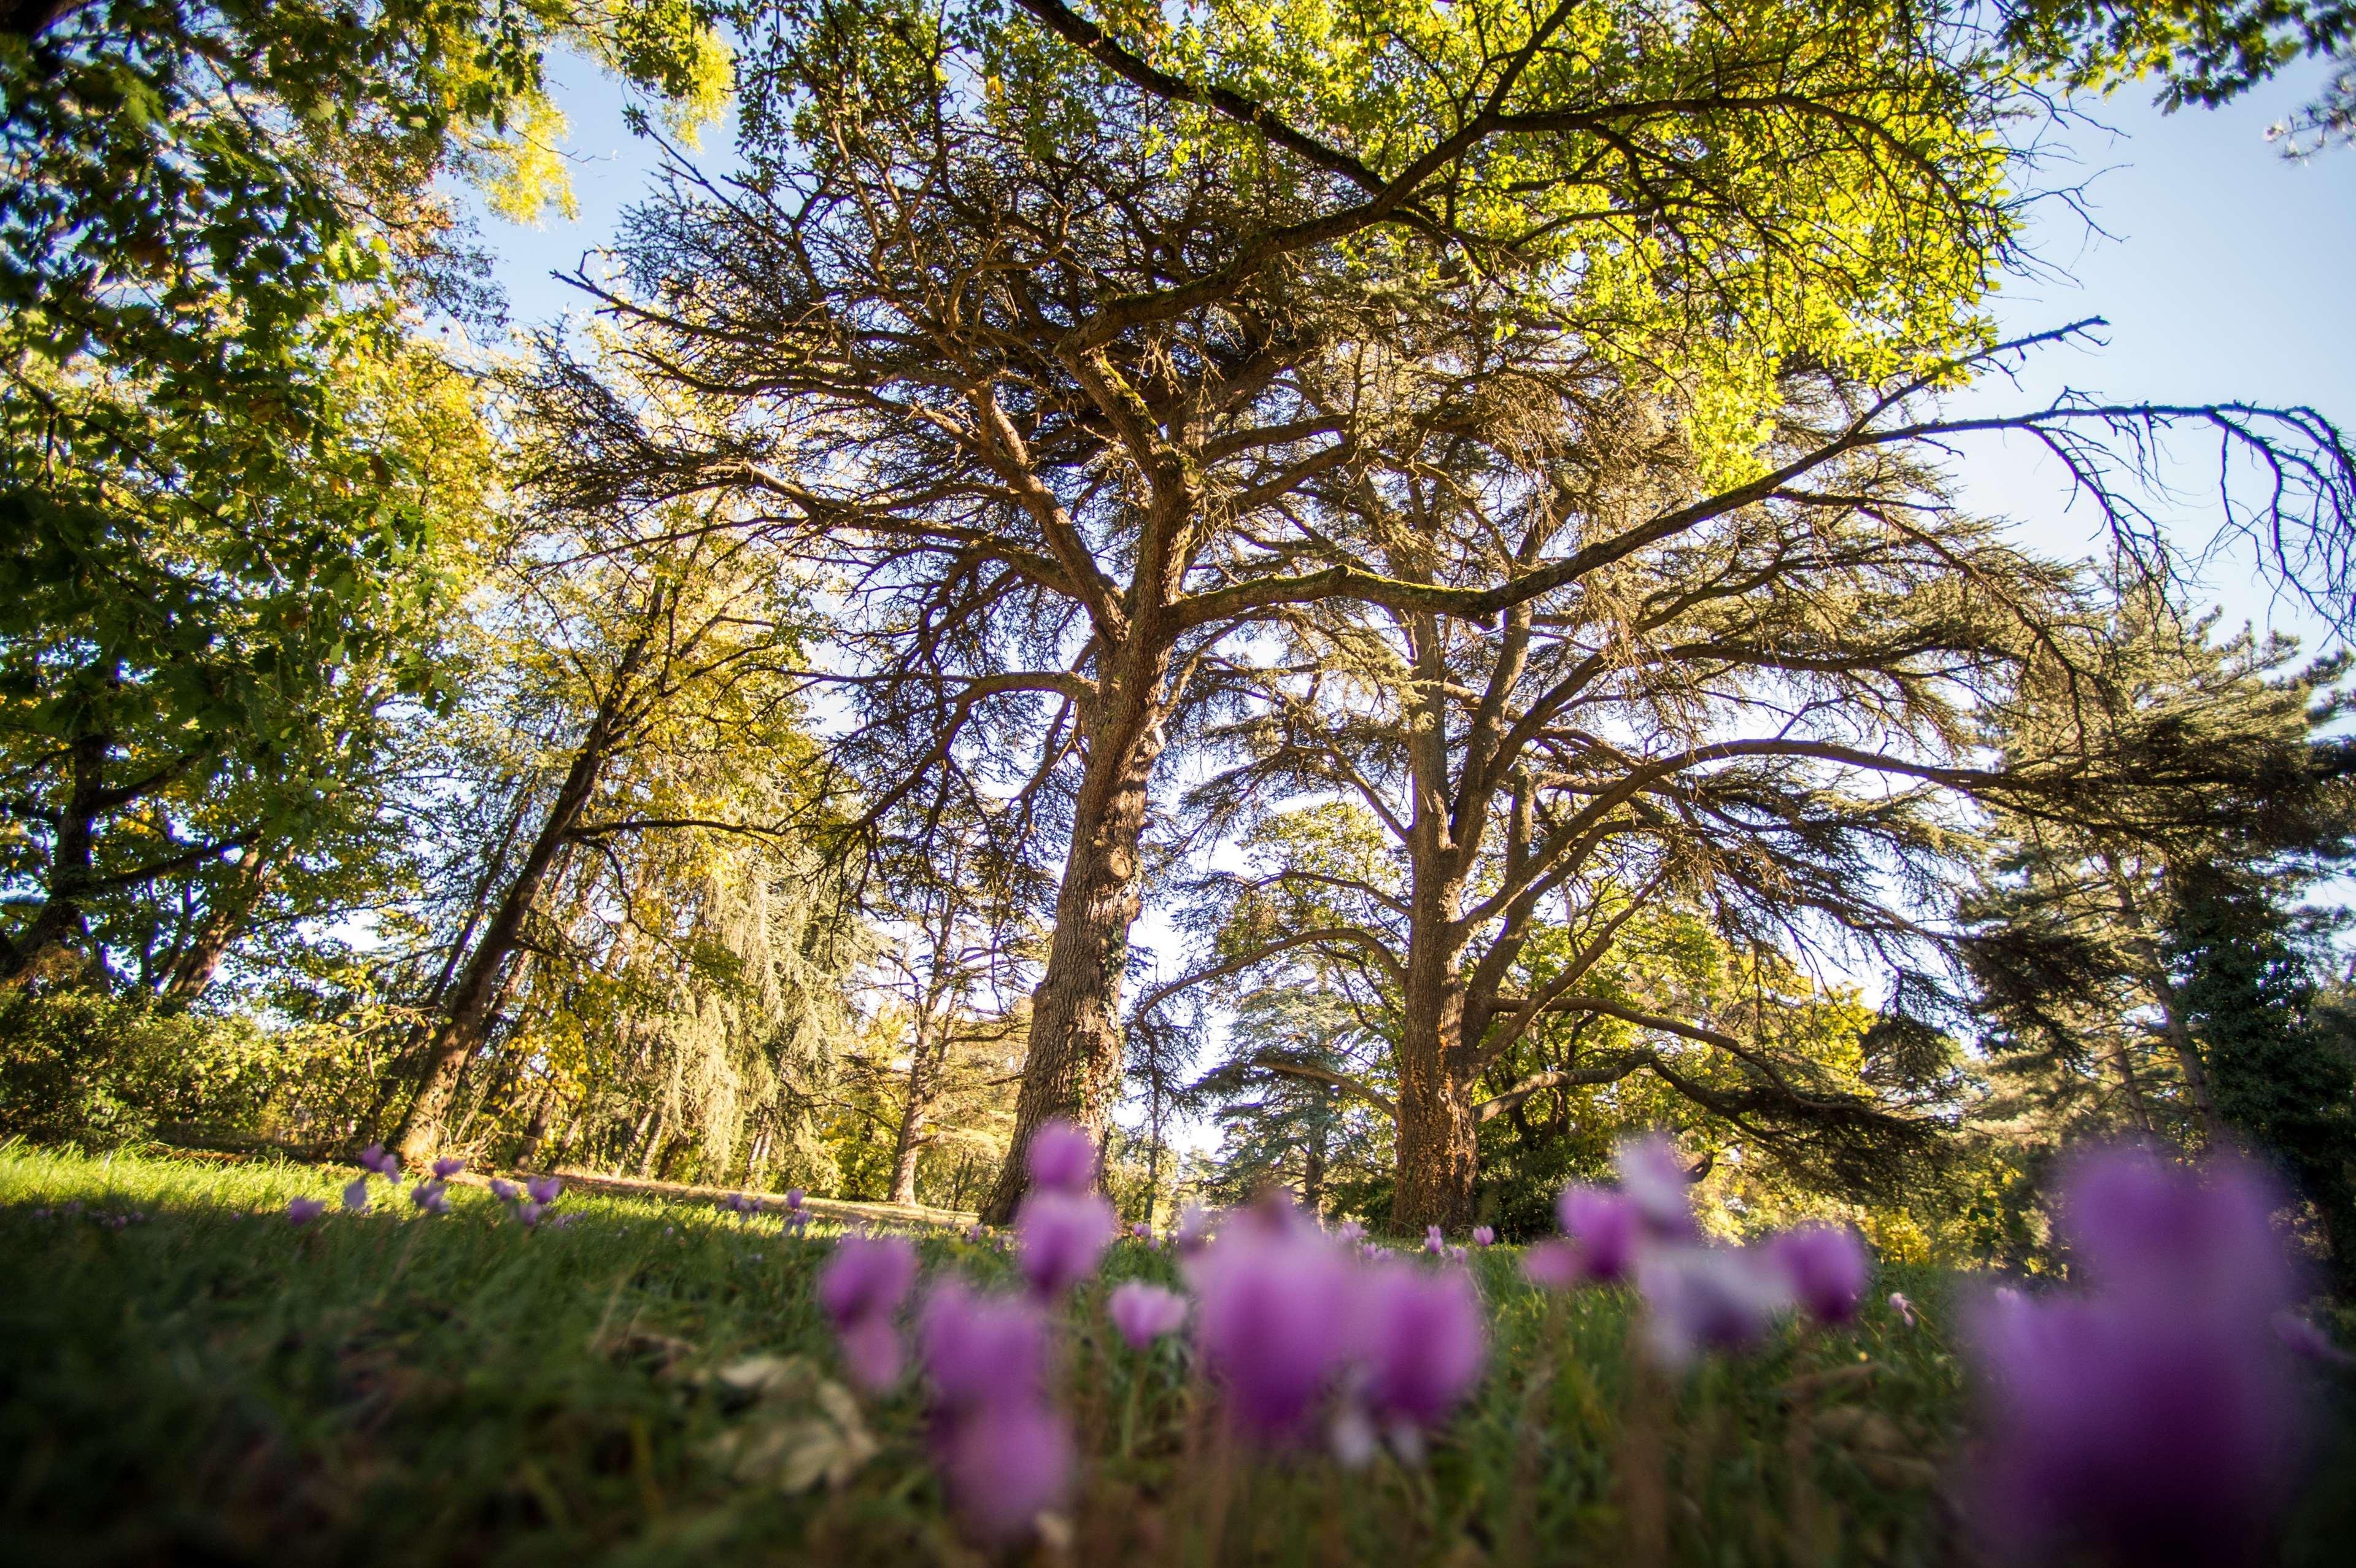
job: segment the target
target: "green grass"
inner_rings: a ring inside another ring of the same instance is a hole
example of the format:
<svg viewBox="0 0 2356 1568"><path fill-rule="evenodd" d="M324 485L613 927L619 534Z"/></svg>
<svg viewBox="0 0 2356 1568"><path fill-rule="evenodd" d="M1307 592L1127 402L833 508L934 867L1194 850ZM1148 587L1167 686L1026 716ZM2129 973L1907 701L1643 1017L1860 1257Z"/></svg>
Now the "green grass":
<svg viewBox="0 0 2356 1568"><path fill-rule="evenodd" d="M980 1561L958 1541L924 1455L924 1410L914 1391L862 1408L872 1451L826 1421L813 1382L832 1362L808 1285L828 1246L701 1209L567 1195L571 1229L524 1232L481 1191L454 1188L451 1216L330 1216L298 1233L282 1217L290 1196L334 1197L348 1170L47 1153L0 1148L0 1562L32 1563L864 1563ZM1709 1366L1668 1389L1628 1357L1629 1304L1611 1292L1549 1299L1526 1288L1504 1251L1475 1261L1494 1314L1491 1378L1419 1468L1384 1460L1351 1474L1313 1455L1259 1462L1227 1449L1174 1344L1139 1358L1102 1327L1100 1285L1074 1303L1064 1370L1089 1472L1066 1541L1032 1554L1073 1563L1936 1563L1956 1561L1964 1536L1947 1499L1961 1409L1961 1371L1943 1338L1942 1282L1928 1273L1890 1278L1927 1308L1917 1330L1878 1309L1850 1334L1790 1337L1751 1360ZM939 1235L922 1241L928 1268L1004 1275L997 1252ZM1166 1258L1124 1241L1105 1278L1168 1275ZM841 1461L841 1484L787 1489L796 1461ZM767 1397L748 1391L754 1357L809 1358L809 1375L771 1366Z"/></svg>

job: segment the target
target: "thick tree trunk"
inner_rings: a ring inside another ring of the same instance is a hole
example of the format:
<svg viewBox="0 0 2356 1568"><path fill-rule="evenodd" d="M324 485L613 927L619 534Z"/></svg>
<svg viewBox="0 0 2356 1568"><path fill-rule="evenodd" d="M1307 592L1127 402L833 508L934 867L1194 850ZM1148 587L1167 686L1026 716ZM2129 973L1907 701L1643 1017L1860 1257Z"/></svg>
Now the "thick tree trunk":
<svg viewBox="0 0 2356 1568"><path fill-rule="evenodd" d="M1390 1222L1394 1231L1412 1236L1435 1224L1452 1234L1469 1226L1473 1215L1478 1164L1472 1084L1462 1078L1462 992L1451 976L1418 972L1426 965L1411 962L1398 1050L1395 1180Z"/></svg>
<svg viewBox="0 0 2356 1568"><path fill-rule="evenodd" d="M94 848L96 821L112 799L103 783L104 766L112 742L104 733L78 736L70 746L70 782L66 803L57 817L43 906L15 940L0 938L0 987L18 987L64 966L88 941L85 901L95 889Z"/></svg>
<svg viewBox="0 0 2356 1568"><path fill-rule="evenodd" d="M986 1224L1008 1224L1027 1185L1027 1145L1038 1127L1054 1119L1070 1120L1101 1142L1110 1103L1118 1092L1123 1067L1119 998L1130 928L1140 912L1139 850L1146 821L1150 776L1162 748L1163 669L1159 661L1127 682L1109 684L1098 705L1109 711L1087 730L1088 757L1076 800L1048 961L1033 998L1029 1044L1009 1154L980 1216Z"/></svg>

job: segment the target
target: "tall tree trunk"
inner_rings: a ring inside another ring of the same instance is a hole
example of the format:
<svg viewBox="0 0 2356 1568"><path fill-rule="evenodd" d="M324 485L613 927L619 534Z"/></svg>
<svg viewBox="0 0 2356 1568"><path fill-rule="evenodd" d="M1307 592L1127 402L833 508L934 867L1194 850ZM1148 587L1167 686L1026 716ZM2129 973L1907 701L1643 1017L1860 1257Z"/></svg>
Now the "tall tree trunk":
<svg viewBox="0 0 2356 1568"><path fill-rule="evenodd" d="M180 954L164 988L165 999L182 1005L193 1004L208 991L229 950L251 926L254 910L275 879L279 869L276 854L249 850L218 890L187 950Z"/></svg>
<svg viewBox="0 0 2356 1568"><path fill-rule="evenodd" d="M937 1079L930 1057L937 1047L933 1030L929 1029L929 998L926 1004L918 1008L906 1084L905 1101L897 1133L887 1201L898 1205L915 1205L917 1158L924 1143L923 1133ZM940 1041L946 1042L948 1029L939 1030Z"/></svg>
<svg viewBox="0 0 2356 1568"><path fill-rule="evenodd" d="M103 772L112 738L102 732L77 736L70 745L70 785L67 800L57 819L42 908L14 940L0 937L0 987L19 987L63 965L74 950L87 945L86 900L95 891L94 846L96 821L115 800L104 786Z"/></svg>
<svg viewBox="0 0 2356 1568"><path fill-rule="evenodd" d="M2210 1145L2219 1149L2233 1147L2236 1141L2216 1104L2204 1061L2186 1023L2181 1004L2158 941L2146 920L2132 881L2114 855L2104 855L2126 925L2133 935L2133 946L2145 969L2146 983L2160 1010L2164 1033L2177 1059Z"/></svg>
<svg viewBox="0 0 2356 1568"><path fill-rule="evenodd" d="M1140 846L1146 822L1150 777L1163 746L1166 655L1108 682L1098 699L1098 717L1087 729L1088 755L1077 795L1047 964L1034 993L1028 1048L1009 1152L980 1216L990 1225L1008 1224L1027 1185L1027 1148L1038 1127L1055 1119L1071 1120L1101 1144L1111 1101L1118 1092L1123 1063L1118 1001L1130 929L1140 911Z"/></svg>
<svg viewBox="0 0 2356 1568"><path fill-rule="evenodd" d="M1418 972L1422 966L1410 962L1398 1057L1396 1165L1390 1223L1395 1231L1412 1236L1435 1224L1452 1233L1471 1224L1478 1174L1476 1129L1472 1084L1462 1079L1462 993L1445 978Z"/></svg>
<svg viewBox="0 0 2356 1568"><path fill-rule="evenodd" d="M621 731L637 670L660 614L661 596L658 592L637 638L623 655L519 871L487 926L446 1001L441 1020L426 1047L417 1092L400 1122L395 1140L404 1158L413 1162L434 1154L465 1062L481 1046L505 962L517 947L542 886L578 822Z"/></svg>

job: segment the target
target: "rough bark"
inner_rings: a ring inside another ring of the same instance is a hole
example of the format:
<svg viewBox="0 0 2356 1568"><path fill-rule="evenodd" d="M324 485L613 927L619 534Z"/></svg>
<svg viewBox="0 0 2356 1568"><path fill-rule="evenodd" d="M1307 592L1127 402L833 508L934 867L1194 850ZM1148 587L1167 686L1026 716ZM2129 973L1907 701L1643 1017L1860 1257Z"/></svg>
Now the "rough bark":
<svg viewBox="0 0 2356 1568"><path fill-rule="evenodd" d="M987 1224L1009 1223L1028 1183L1027 1147L1037 1128L1055 1119L1069 1120L1101 1142L1109 1108L1119 1087L1123 1064L1118 1001L1130 929L1141 909L1139 852L1146 822L1150 777L1162 747L1163 669L1160 659L1132 682L1111 684L1099 703L1114 711L1088 730L1089 752L1076 805L1048 961L1033 996L1029 1046L1009 1153L980 1216Z"/></svg>

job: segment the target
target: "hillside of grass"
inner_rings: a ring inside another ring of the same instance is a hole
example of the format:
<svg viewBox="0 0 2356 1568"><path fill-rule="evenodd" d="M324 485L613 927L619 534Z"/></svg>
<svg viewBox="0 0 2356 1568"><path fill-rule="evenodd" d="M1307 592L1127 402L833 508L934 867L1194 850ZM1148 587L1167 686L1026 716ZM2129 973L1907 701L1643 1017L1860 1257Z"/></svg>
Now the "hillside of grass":
<svg viewBox="0 0 2356 1568"><path fill-rule="evenodd" d="M45 1152L17 1144L0 1151L0 1559L22 1563L520 1564L983 1563L945 1514L918 1392L855 1397L836 1380L830 1333L809 1290L838 1227L823 1219L799 1237L710 1208L575 1191L560 1202L571 1224L525 1230L484 1191L455 1186L448 1215L419 1215L402 1199L291 1228L284 1205L298 1195L331 1199L354 1173L343 1167ZM1261 1456L1232 1446L1175 1339L1136 1353L1105 1326L1103 1294L1121 1279L1172 1277L1168 1253L1126 1240L1067 1307L1059 1374L1085 1459L1078 1501L1013 1560L1120 1564L1397 1563L1940 1563L1970 1560L1959 1486L1966 1390L1945 1332L1951 1282L1920 1271L1879 1279L1864 1320L1839 1333L1789 1328L1756 1356L1711 1361L1673 1380L1630 1354L1632 1304L1623 1292L1538 1293L1503 1248L1470 1260L1491 1315L1489 1377L1419 1466L1386 1456L1350 1471L1316 1450ZM2343 1466L2316 1484L2281 1562L2328 1563L2350 1514ZM999 1247L933 1230L920 1235L925 1268L995 1280L1011 1271ZM1893 1289L1916 1305L1911 1326L1886 1305Z"/></svg>

